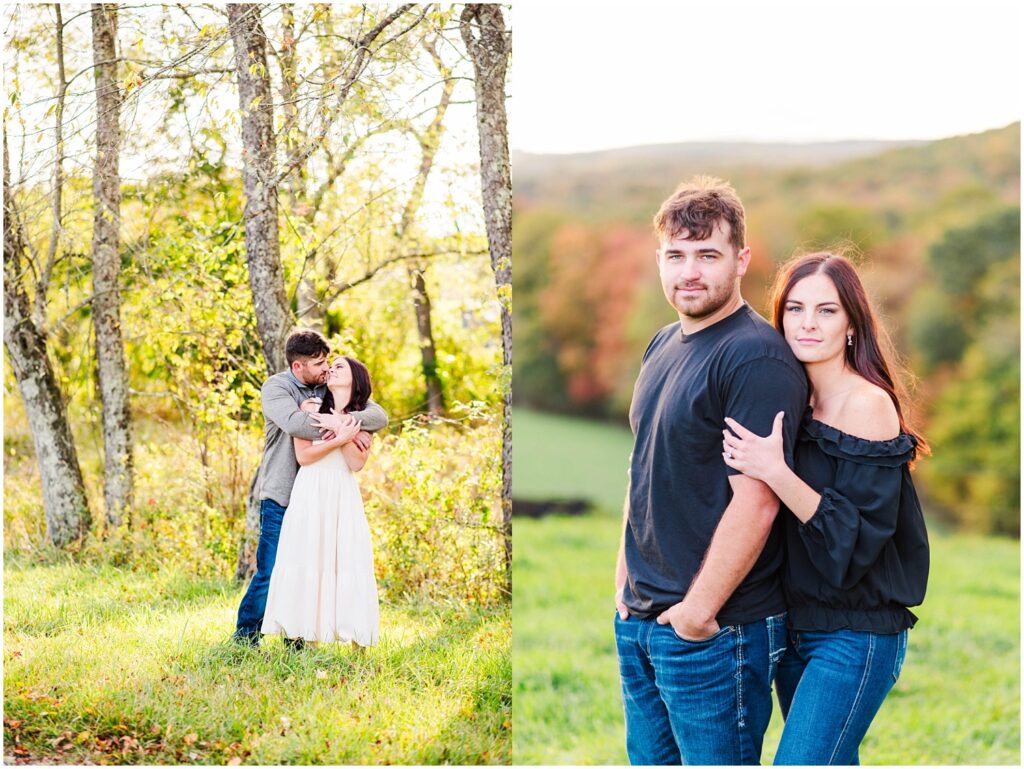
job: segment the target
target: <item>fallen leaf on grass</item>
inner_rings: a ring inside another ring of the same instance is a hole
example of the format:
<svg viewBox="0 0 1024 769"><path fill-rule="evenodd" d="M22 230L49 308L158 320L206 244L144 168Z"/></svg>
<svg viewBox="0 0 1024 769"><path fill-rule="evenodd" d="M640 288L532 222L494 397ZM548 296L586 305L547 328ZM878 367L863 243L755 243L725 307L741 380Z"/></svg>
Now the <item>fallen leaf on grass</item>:
<svg viewBox="0 0 1024 769"><path fill-rule="evenodd" d="M327 674L326 670L317 669L315 673L317 679L327 679Z"/></svg>
<svg viewBox="0 0 1024 769"><path fill-rule="evenodd" d="M55 748L59 748L60 744L66 741L70 743L70 739L73 733L69 731L63 731L60 735L54 738L47 740L48 743Z"/></svg>
<svg viewBox="0 0 1024 769"><path fill-rule="evenodd" d="M79 733L76 738L76 742L80 744L84 743L91 738L91 733L87 730L86 730Z"/></svg>
<svg viewBox="0 0 1024 769"><path fill-rule="evenodd" d="M195 743L198 739L198 735L195 733L191 733L184 736L183 740L187 745L191 745Z"/></svg>
<svg viewBox="0 0 1024 769"><path fill-rule="evenodd" d="M242 759L237 756L232 756L226 763L227 765L232 766L236 766L242 764Z"/></svg>

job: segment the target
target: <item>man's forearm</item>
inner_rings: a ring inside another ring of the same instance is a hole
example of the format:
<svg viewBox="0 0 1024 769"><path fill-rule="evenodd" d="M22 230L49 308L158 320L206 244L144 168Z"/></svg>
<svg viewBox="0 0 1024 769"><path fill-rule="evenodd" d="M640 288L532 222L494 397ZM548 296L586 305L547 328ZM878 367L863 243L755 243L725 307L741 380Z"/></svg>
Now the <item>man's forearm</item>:
<svg viewBox="0 0 1024 769"><path fill-rule="evenodd" d="M704 560L683 601L688 613L704 621L713 620L721 608L750 571L763 549L778 511L778 502L754 501L735 495L725 510L706 553Z"/></svg>
<svg viewBox="0 0 1024 769"><path fill-rule="evenodd" d="M262 395L262 409L266 420L275 424L285 433L293 438L302 438L311 441L321 439L321 431L311 422L307 413L299 409L292 395L285 388L265 389Z"/></svg>
<svg viewBox="0 0 1024 769"><path fill-rule="evenodd" d="M388 425L389 421L387 414L378 404L371 400L367 402L366 408L360 411L349 412L351 416L361 423L362 429L371 433L379 431Z"/></svg>

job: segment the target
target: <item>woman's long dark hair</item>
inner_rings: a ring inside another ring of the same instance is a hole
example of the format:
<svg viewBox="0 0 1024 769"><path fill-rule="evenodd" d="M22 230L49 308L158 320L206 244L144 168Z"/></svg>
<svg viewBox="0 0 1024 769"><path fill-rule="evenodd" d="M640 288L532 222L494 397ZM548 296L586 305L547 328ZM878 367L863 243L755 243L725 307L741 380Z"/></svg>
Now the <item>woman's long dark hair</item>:
<svg viewBox="0 0 1024 769"><path fill-rule="evenodd" d="M783 321L785 304L794 286L801 280L813 274L825 274L836 287L842 305L853 328L852 346L845 346L847 365L865 379L886 391L891 399L897 411L901 431L911 435L917 442L917 452L929 455L930 449L924 437L910 426L901 404L909 402L909 396L900 375L905 373L899 365L893 346L885 330L878 321L862 283L853 265L845 256L828 252L818 252L793 258L781 267L772 292L773 323L779 332L785 336Z"/></svg>
<svg viewBox="0 0 1024 769"><path fill-rule="evenodd" d="M351 394L349 404L344 408L345 413L364 410L372 392L372 387L369 373L367 367L361 362L351 357L342 356L349 364L352 374ZM328 389L322 401L319 413L330 413L335 408L333 393Z"/></svg>

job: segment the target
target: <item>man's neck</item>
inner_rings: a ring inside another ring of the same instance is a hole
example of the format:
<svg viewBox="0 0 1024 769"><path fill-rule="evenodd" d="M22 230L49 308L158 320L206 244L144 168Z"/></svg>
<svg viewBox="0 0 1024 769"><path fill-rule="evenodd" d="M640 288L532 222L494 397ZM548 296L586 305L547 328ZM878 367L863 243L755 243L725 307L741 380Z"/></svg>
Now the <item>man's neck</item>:
<svg viewBox="0 0 1024 769"><path fill-rule="evenodd" d="M679 312L681 330L684 335L690 335L709 327L730 316L746 303L738 291L732 298L710 315L694 319Z"/></svg>

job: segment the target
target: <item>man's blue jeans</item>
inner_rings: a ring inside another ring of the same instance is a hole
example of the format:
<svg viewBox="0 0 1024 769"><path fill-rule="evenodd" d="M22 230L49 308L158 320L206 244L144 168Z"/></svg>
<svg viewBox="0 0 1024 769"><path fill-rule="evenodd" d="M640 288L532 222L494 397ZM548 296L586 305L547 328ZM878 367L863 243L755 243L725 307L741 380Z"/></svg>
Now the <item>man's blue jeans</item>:
<svg viewBox="0 0 1024 769"><path fill-rule="evenodd" d="M273 500L265 499L260 502L260 532L256 556L256 571L239 606L237 618L235 636L239 638L247 638L254 641L258 640L264 616L272 571L274 566L283 519L286 509Z"/></svg>
<svg viewBox="0 0 1024 769"><path fill-rule="evenodd" d="M695 643L678 637L671 625L658 625L655 619L620 618L616 612L615 629L626 722L627 753L632 764L653 765L688 764L719 765L758 765L763 739L772 711L771 683L786 646L785 613L748 624L722 627L713 637Z"/></svg>
<svg viewBox="0 0 1024 769"><path fill-rule="evenodd" d="M898 678L905 658L908 632L885 634L847 630L820 632L791 630L789 634L789 647L779 667L776 687L785 724L775 760L775 765L859 765L859 746L884 699Z"/></svg>

